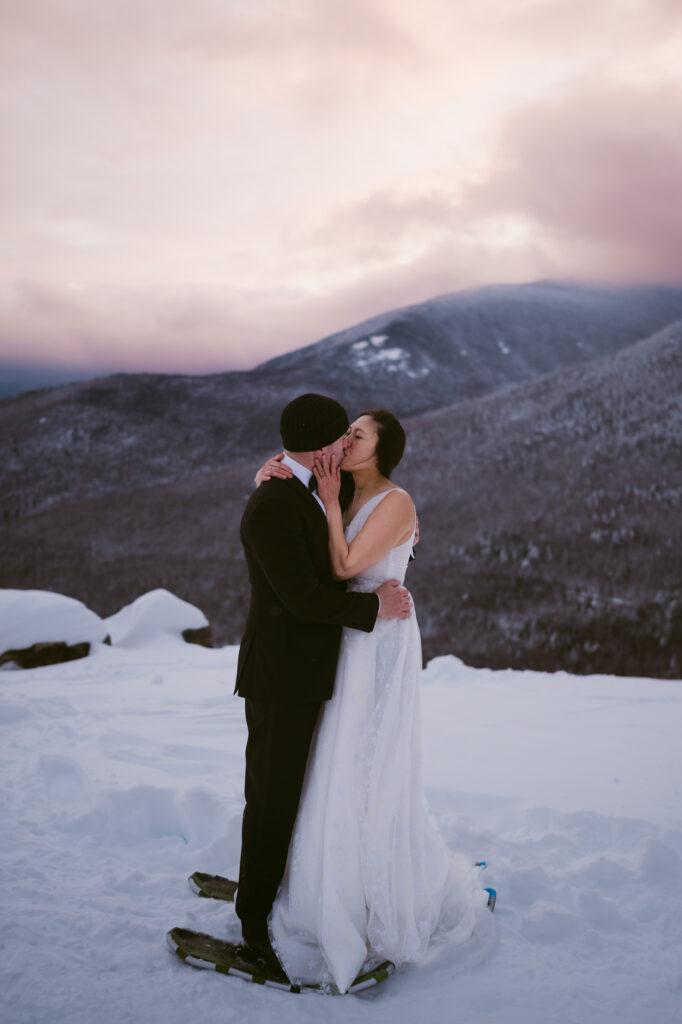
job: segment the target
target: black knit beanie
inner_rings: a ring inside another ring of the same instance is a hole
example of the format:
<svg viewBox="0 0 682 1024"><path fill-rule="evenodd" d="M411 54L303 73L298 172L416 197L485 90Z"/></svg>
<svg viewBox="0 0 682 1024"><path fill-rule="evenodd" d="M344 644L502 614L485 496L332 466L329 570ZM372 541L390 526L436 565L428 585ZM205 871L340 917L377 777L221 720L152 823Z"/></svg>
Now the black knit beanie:
<svg viewBox="0 0 682 1024"><path fill-rule="evenodd" d="M347 431L349 422L345 408L333 399L319 394L310 393L297 397L285 407L281 415L280 430L284 448L292 452L308 452L323 448L335 441Z"/></svg>

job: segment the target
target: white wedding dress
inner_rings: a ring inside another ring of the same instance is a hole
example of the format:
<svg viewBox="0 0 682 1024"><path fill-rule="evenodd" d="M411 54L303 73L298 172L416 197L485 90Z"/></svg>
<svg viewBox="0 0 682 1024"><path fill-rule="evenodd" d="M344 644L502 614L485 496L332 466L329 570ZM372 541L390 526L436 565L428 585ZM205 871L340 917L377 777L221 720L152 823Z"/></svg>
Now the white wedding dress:
<svg viewBox="0 0 682 1024"><path fill-rule="evenodd" d="M324 705L311 747L302 796L284 875L270 921L272 942L291 981L334 983L343 993L368 961L390 959L395 965L420 958L435 935L446 934L452 945L469 939L483 906L477 871L465 857L451 853L434 825L425 802L422 785L420 696L421 644L415 613L407 620L378 620L371 634L348 628L343 630L333 698ZM350 590L371 591L387 579L403 580L414 538L399 546L348 584ZM373 510L389 491L384 491L362 506L345 531L349 543L357 535Z"/></svg>

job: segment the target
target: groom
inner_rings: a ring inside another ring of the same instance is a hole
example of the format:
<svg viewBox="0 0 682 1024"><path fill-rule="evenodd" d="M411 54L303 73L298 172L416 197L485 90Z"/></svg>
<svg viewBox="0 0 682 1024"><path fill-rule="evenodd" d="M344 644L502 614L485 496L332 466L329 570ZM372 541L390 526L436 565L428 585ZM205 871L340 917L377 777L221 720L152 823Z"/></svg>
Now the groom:
<svg viewBox="0 0 682 1024"><path fill-rule="evenodd" d="M269 941L267 920L284 871L299 802L310 744L322 703L332 696L342 626L370 632L378 618L406 618L412 606L408 592L395 581L384 583L373 593L346 592L345 583L333 580L328 553L328 535L324 506L313 492L315 479L312 470L316 451L343 460L349 420L341 404L325 396L307 393L291 401L282 412L280 427L285 455L283 461L294 473L289 479L271 478L255 490L246 507L241 524L241 537L250 576L251 602L239 656L235 692L244 698L248 732L241 859L235 909L242 923L243 956L279 975L283 972Z"/></svg>

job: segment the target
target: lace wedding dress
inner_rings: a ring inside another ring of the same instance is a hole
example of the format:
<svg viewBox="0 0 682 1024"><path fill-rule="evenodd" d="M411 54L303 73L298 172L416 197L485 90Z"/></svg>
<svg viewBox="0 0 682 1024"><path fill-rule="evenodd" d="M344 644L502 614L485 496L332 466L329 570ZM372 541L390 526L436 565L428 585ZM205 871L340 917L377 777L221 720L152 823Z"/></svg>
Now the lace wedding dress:
<svg viewBox="0 0 682 1024"><path fill-rule="evenodd" d="M345 628L343 632L333 698L324 705L311 749L287 866L271 917L271 939L288 976L294 981L334 983L343 993L366 964L375 958L399 963L419 958L436 934L450 933L447 942L461 943L470 937L482 906L478 872L468 860L450 851L429 816L422 789L420 700L421 644L415 614L405 620L378 620L372 633ZM349 590L371 591L388 578L403 581L412 545L413 537L350 582ZM351 542L388 490L363 505L346 529L347 540Z"/></svg>

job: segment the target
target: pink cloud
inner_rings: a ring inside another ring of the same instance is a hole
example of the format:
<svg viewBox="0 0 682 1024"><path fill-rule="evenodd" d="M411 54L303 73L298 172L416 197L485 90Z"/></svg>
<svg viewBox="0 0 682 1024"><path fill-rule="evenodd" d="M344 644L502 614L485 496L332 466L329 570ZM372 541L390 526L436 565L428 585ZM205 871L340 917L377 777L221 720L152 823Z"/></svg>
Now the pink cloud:
<svg viewBox="0 0 682 1024"><path fill-rule="evenodd" d="M135 369L206 370L245 367L387 309L474 285L558 275L607 280L682 279L680 90L676 57L682 16L679 0L460 0L424 0L418 7L387 0L246 0L238 2L167 0L34 0L7 5L0 42L0 104L6 152L0 170L0 356L25 356Z"/></svg>
<svg viewBox="0 0 682 1024"><path fill-rule="evenodd" d="M579 249L588 261L584 272L610 278L638 278L670 281L682 279L682 117L682 91L669 88L600 87L585 88L560 101L533 106L510 118L503 130L495 168L486 181L470 192L466 205L472 215L512 214L529 218L557 249L565 246L568 256Z"/></svg>

